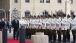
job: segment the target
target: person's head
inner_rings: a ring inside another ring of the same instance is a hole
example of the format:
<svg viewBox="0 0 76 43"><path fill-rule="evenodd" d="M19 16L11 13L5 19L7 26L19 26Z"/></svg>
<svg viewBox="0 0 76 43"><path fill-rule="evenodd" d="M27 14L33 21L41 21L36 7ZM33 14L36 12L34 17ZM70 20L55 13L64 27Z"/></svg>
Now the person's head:
<svg viewBox="0 0 76 43"><path fill-rule="evenodd" d="M18 16L18 20L21 20L20 16L19 18Z"/></svg>
<svg viewBox="0 0 76 43"><path fill-rule="evenodd" d="M67 18L70 18L70 15L67 15Z"/></svg>
<svg viewBox="0 0 76 43"><path fill-rule="evenodd" d="M59 14L57 14L56 18L59 18Z"/></svg>
<svg viewBox="0 0 76 43"><path fill-rule="evenodd" d="M63 18L66 17L66 14L63 14L62 16Z"/></svg>
<svg viewBox="0 0 76 43"><path fill-rule="evenodd" d="M4 21L4 18L2 18L2 21Z"/></svg>
<svg viewBox="0 0 76 43"><path fill-rule="evenodd" d="M19 19L17 18L19 17L15 17L15 20Z"/></svg>
<svg viewBox="0 0 76 43"><path fill-rule="evenodd" d="M7 18L4 18L4 21L7 21Z"/></svg>
<svg viewBox="0 0 76 43"><path fill-rule="evenodd" d="M75 15L72 15L72 19L76 18L75 17Z"/></svg>
<svg viewBox="0 0 76 43"><path fill-rule="evenodd" d="M55 16L57 15L53 14L53 18L57 17Z"/></svg>

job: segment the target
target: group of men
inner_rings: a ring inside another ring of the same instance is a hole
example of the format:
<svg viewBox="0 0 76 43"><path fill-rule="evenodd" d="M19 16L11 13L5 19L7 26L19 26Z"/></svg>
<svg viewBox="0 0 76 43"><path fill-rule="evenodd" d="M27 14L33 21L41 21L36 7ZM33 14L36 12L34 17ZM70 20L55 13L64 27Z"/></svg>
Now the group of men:
<svg viewBox="0 0 76 43"><path fill-rule="evenodd" d="M5 25L8 29L9 27L9 21L8 23L7 18L4 18L0 19L0 31L1 29L1 32Z"/></svg>
<svg viewBox="0 0 76 43"><path fill-rule="evenodd" d="M70 40L70 30L72 30L73 38L74 43L75 41L76 27L76 19L75 15L70 15L72 16L68 15L67 16L66 18L66 14L60 14L62 15L59 14L55 15L54 13L51 17L51 15L43 16L37 16L36 18L36 16L28 18L24 18L21 20L19 20L20 27L21 25L25 26L26 30L26 35L27 39L29 36L30 38L32 34L33 35L37 32L44 32L44 34L49 36L49 40L53 41L52 40L55 42L57 37L58 34L58 42L61 42L61 35L63 35L63 42L65 43L67 38L67 40Z"/></svg>

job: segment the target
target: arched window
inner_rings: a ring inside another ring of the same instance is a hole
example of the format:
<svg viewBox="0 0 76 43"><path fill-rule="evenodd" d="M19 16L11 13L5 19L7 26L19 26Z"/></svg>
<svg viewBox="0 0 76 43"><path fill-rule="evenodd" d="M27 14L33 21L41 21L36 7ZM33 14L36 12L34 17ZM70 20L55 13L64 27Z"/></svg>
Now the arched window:
<svg viewBox="0 0 76 43"><path fill-rule="evenodd" d="M48 15L48 11L44 10L43 13L43 15Z"/></svg>
<svg viewBox="0 0 76 43"><path fill-rule="evenodd" d="M70 0L70 3L73 4L73 0Z"/></svg>
<svg viewBox="0 0 76 43"><path fill-rule="evenodd" d="M46 0L46 3L50 3L50 0Z"/></svg>
<svg viewBox="0 0 76 43"><path fill-rule="evenodd" d="M61 3L62 1L63 0L58 0L58 3Z"/></svg>
<svg viewBox="0 0 76 43"><path fill-rule="evenodd" d="M30 15L30 11L27 10L25 13L25 17L29 17Z"/></svg>
<svg viewBox="0 0 76 43"><path fill-rule="evenodd" d="M44 3L44 0L40 0L40 3Z"/></svg>
<svg viewBox="0 0 76 43"><path fill-rule="evenodd" d="M25 2L29 3L31 1L29 0L25 0Z"/></svg>
<svg viewBox="0 0 76 43"><path fill-rule="evenodd" d="M14 3L18 3L18 0L14 0Z"/></svg>
<svg viewBox="0 0 76 43"><path fill-rule="evenodd" d="M74 15L74 11L71 10L71 15Z"/></svg>
<svg viewBox="0 0 76 43"><path fill-rule="evenodd" d="M59 14L63 14L65 13L61 10L60 10L55 13Z"/></svg>

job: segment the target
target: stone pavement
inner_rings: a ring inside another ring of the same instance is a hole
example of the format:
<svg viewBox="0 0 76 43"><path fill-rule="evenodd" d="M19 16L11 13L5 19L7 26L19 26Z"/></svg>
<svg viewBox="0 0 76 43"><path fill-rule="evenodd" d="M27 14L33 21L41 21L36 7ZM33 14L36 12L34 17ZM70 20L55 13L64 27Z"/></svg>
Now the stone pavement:
<svg viewBox="0 0 76 43"><path fill-rule="evenodd" d="M11 33L10 34L8 30L8 38L13 38L13 29ZM70 33L70 42L66 42L68 43L71 43L73 41L73 37L71 31ZM32 40L29 39L25 39L30 41ZM62 38L60 39L63 39L63 36L61 36ZM51 41L51 43L52 43L52 42Z"/></svg>

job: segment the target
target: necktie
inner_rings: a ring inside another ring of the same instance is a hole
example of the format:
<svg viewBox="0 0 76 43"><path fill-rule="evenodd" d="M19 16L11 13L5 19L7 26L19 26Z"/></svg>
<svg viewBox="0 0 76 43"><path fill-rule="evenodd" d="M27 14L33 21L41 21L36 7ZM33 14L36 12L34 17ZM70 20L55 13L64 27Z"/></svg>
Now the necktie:
<svg viewBox="0 0 76 43"><path fill-rule="evenodd" d="M7 22L5 20L5 25L7 25Z"/></svg>
<svg viewBox="0 0 76 43"><path fill-rule="evenodd" d="M16 22L17 24L17 19Z"/></svg>

